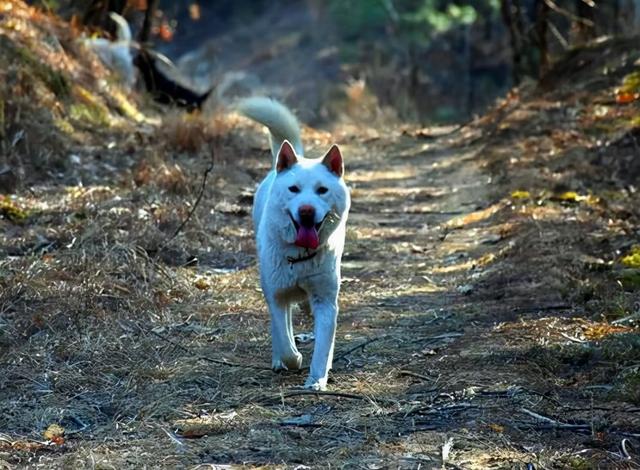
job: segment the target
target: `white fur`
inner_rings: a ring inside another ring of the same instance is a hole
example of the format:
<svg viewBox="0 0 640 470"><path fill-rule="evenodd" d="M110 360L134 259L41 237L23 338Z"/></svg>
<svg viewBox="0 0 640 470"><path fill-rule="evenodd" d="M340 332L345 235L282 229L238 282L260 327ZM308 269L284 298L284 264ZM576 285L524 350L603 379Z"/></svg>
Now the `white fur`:
<svg viewBox="0 0 640 470"><path fill-rule="evenodd" d="M272 349L272 366L274 370L301 368L302 358L295 345L292 323L292 308L295 303L308 300L314 315L315 345L309 374L304 387L317 390L326 388L328 372L332 364L338 309L338 297L340 286L340 263L344 245L347 217L350 205L350 196L343 178L332 172L322 160L304 158L298 123L290 111L278 102L265 98L248 98L237 106L241 113L267 126L270 131L274 167L257 188L253 212L262 290L271 315ZM291 219L302 205L310 205L316 210L315 223L324 220L318 232L320 243L316 251L294 245L296 230ZM291 143L297 154L297 163L279 173L276 169L278 155L285 140ZM307 255L312 252L317 252L314 258L292 264L288 259ZM318 194L316 190L321 185L329 190L324 194ZM295 194L288 189L295 185L301 190Z"/></svg>
<svg viewBox="0 0 640 470"><path fill-rule="evenodd" d="M117 26L116 41L112 42L104 38L88 38L83 41L86 46L95 52L105 65L119 74L127 88L130 89L135 85L135 71L132 56L130 50L132 46L132 34L128 23L123 17L111 11L110 16Z"/></svg>

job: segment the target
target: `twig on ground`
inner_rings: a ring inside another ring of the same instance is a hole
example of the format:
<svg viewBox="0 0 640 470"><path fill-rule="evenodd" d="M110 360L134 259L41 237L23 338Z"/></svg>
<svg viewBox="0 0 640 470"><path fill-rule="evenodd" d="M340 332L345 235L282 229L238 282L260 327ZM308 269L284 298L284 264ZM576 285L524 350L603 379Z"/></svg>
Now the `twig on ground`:
<svg viewBox="0 0 640 470"><path fill-rule="evenodd" d="M410 341L411 344L421 342L428 342L446 339L454 338L463 336L464 333L460 332L451 332L445 333L439 335L420 337L414 339Z"/></svg>
<svg viewBox="0 0 640 470"><path fill-rule="evenodd" d="M398 375L405 376L409 376L421 379L426 381L430 381L433 382L437 380L421 374L406 370L401 370Z"/></svg>
<svg viewBox="0 0 640 470"><path fill-rule="evenodd" d="M529 410L525 408L521 408L520 411L530 416L535 418L540 421L551 425L559 429L564 429L589 430L591 426L584 424L569 424L560 422L548 417L539 414Z"/></svg>
<svg viewBox="0 0 640 470"><path fill-rule="evenodd" d="M142 330L148 332L163 340L167 342L177 348L189 354L194 358L204 360L204 361L234 367L248 368L262 370L271 370L270 368L261 366L257 366L249 364L241 364L228 361L224 359L219 359L193 353L190 349L153 330Z"/></svg>
<svg viewBox="0 0 640 470"><path fill-rule="evenodd" d="M398 327L406 329L416 330L414 329L426 327L431 324L438 321L443 321L447 320L453 316L453 314L448 314L441 317L436 315L432 318L426 321L422 321L419 323L406 323L398 324ZM430 279L429 282L436 283L431 280Z"/></svg>
<svg viewBox="0 0 640 470"><path fill-rule="evenodd" d="M350 393L344 392L322 391L310 390L291 390L293 391L286 392L281 395L282 397L286 398L298 396L307 396L311 395L316 396L332 396L342 398L352 399L359 400L372 400L372 399L364 395Z"/></svg>
<svg viewBox="0 0 640 470"><path fill-rule="evenodd" d="M373 397L354 393L334 391L320 391L304 389L294 389L275 395L269 395L258 401L265 403L268 402L282 402L283 398L302 397L314 397L318 398L325 397L333 397L354 400L367 401L373 405L377 406L378 403L397 405L399 403L394 400L378 397Z"/></svg>
<svg viewBox="0 0 640 470"><path fill-rule="evenodd" d="M528 307L516 308L511 310L514 314L518 314L533 313L551 311L568 309L571 308L571 305L562 303L563 304L556 304L544 305Z"/></svg>
<svg viewBox="0 0 640 470"><path fill-rule="evenodd" d="M159 426L162 431L168 436L171 441L180 447L184 447L186 445L181 441L171 432L160 426Z"/></svg>
<svg viewBox="0 0 640 470"><path fill-rule="evenodd" d="M640 408L617 408L598 406L586 407L582 408L568 407L557 402L563 407L563 411L572 412L583 412L596 410L599 411L615 412L628 413L636 413L640 412Z"/></svg>
<svg viewBox="0 0 640 470"><path fill-rule="evenodd" d="M621 450L621 453L625 459L630 460L632 458L627 448L628 439L624 438L621 442L620 446Z"/></svg>
<svg viewBox="0 0 640 470"><path fill-rule="evenodd" d="M580 339L580 338L573 337L567 334L568 333L561 332L560 335L570 341L582 344L587 343L588 341Z"/></svg>
<svg viewBox="0 0 640 470"><path fill-rule="evenodd" d="M640 311L638 311L628 316L615 320L611 322L612 324L617 325L625 323L636 320L640 320Z"/></svg>
<svg viewBox="0 0 640 470"><path fill-rule="evenodd" d="M372 343L389 337L389 335L385 335L377 337L371 338L364 342L351 348L344 352L336 356L333 361L336 362L343 359L350 354L361 348L364 349L368 345Z"/></svg>
<svg viewBox="0 0 640 470"><path fill-rule="evenodd" d="M208 177L210 173L214 168L215 158L215 152L213 146L211 149L211 159L203 174L200 188L197 196L189 212L185 218L170 237L158 248L157 253L162 252L164 248L176 238L189 221L200 203L205 191Z"/></svg>

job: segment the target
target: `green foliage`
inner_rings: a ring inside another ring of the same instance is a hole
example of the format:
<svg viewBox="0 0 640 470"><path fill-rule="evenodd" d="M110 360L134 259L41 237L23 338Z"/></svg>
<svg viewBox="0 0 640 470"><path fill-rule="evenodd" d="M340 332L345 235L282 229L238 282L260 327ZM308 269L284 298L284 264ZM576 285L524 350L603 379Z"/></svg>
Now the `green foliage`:
<svg viewBox="0 0 640 470"><path fill-rule="evenodd" d="M499 0L464 0L457 2L452 2L440 0L397 0L393 2L389 0L331 0L329 7L329 11L340 31L342 36L348 38L366 38L388 28L395 30L400 38L421 45L427 45L435 35L443 33L461 25L472 24L480 18L487 12L495 13L499 7Z"/></svg>
<svg viewBox="0 0 640 470"><path fill-rule="evenodd" d="M404 13L403 18L407 23L415 26L422 30L427 34L446 32L453 27L462 24L472 24L477 18L477 13L475 8L470 5L464 5L450 4L444 9L437 8L437 0L423 0L421 7L414 12Z"/></svg>

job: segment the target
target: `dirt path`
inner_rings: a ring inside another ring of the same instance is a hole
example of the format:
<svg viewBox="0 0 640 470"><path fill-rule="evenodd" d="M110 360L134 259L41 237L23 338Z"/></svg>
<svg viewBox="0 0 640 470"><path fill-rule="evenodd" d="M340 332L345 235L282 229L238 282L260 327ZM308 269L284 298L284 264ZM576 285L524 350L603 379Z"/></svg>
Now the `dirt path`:
<svg viewBox="0 0 640 470"><path fill-rule="evenodd" d="M599 324L573 316L584 313L556 281L564 275L554 242L554 232L543 218L537 220L509 198L509 185L495 176L487 162L511 143L504 139L496 149L477 139L478 129L465 129L437 139L393 134L347 142L348 174L354 202L350 219L335 366L327 395L305 394L294 388L303 381L303 373L273 374L268 368L269 352L268 319L259 293L246 191L268 166L264 144L259 151L245 149L237 161L216 166L205 200L183 234L159 255L148 248L164 222L173 228L184 197L160 191L153 185L118 190L108 182L66 197L63 188L34 195L59 202L13 238L13 245L38 233L57 245L36 255L15 256L5 261L4 340L0 434L0 464L37 467L168 467L210 464L375 468L579 468L598 462L608 467L638 468L618 447L624 438L629 450L638 437L638 408L611 395L611 371L595 362L585 334ZM54 422L67 430L65 444L44 446L36 442L40 433ZM580 216L587 207L557 205L562 218ZM310 331L312 319L302 311L296 318L296 331ZM192 161L193 175L201 173L203 162ZM307 362L313 345L300 345ZM322 148L327 137L311 135Z"/></svg>

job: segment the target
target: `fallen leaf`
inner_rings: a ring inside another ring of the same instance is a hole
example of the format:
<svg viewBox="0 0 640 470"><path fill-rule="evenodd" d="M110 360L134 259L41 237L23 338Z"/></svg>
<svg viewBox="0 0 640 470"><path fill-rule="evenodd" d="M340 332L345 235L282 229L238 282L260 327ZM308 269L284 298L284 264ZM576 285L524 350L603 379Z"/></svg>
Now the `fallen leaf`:
<svg viewBox="0 0 640 470"><path fill-rule="evenodd" d="M621 258L621 263L625 266L631 268L640 268L640 245L634 245L628 254Z"/></svg>
<svg viewBox="0 0 640 470"><path fill-rule="evenodd" d="M581 196L577 193L573 191L567 191L557 196L558 201L559 200L564 201L576 202L580 200Z"/></svg>
<svg viewBox="0 0 640 470"><path fill-rule="evenodd" d="M632 330L627 327L613 325L606 323L599 323L588 326L584 330L584 335L586 339L593 340L600 340L607 336L617 333L622 333L627 332Z"/></svg>
<svg viewBox="0 0 640 470"><path fill-rule="evenodd" d="M621 91L616 94L616 103L619 104L628 104L633 102L638 98L638 94L624 91Z"/></svg>
<svg viewBox="0 0 640 470"><path fill-rule="evenodd" d="M194 283L194 285L197 289L202 290L207 290L211 287L208 281L204 278L198 278Z"/></svg>
<svg viewBox="0 0 640 470"><path fill-rule="evenodd" d="M516 190L511 193L511 198L514 199L518 200L525 199L530 199L531 197L530 193L529 191L521 190Z"/></svg>
<svg viewBox="0 0 640 470"><path fill-rule="evenodd" d="M503 433L505 429L504 426L499 425L494 423L490 423L492 424L489 424L489 428L493 431L497 433Z"/></svg>
<svg viewBox="0 0 640 470"><path fill-rule="evenodd" d="M52 424L44 431L43 436L45 439L54 443L60 445L64 443L64 439L65 429L61 426L57 424Z"/></svg>

